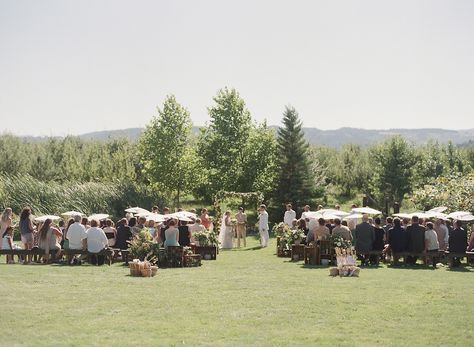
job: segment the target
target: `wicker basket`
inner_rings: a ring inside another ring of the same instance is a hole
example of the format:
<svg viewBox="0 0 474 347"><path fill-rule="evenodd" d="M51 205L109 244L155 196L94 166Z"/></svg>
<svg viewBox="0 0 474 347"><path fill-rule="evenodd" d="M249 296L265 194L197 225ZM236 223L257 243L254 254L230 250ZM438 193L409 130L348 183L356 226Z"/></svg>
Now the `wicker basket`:
<svg viewBox="0 0 474 347"><path fill-rule="evenodd" d="M157 266L151 266L151 276L153 277L157 274L158 268Z"/></svg>
<svg viewBox="0 0 474 347"><path fill-rule="evenodd" d="M152 275L152 269L150 268L145 268L141 270L141 273L142 277L151 277Z"/></svg>
<svg viewBox="0 0 474 347"><path fill-rule="evenodd" d="M142 263L136 262L131 262L130 264L129 262L130 274L130 275L134 277L138 277L141 276L141 271L143 267Z"/></svg>

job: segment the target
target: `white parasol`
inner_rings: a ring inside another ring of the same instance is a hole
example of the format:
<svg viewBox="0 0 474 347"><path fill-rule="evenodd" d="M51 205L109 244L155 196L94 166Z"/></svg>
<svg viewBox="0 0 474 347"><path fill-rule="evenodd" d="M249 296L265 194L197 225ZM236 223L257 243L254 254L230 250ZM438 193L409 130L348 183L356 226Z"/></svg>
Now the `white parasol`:
<svg viewBox="0 0 474 347"><path fill-rule="evenodd" d="M457 218L457 220L462 221L473 221L474 219L474 215L470 214L466 215L464 215Z"/></svg>
<svg viewBox="0 0 474 347"><path fill-rule="evenodd" d="M54 215L43 215L45 216L36 217L35 216L34 221L39 222L44 222L48 219L54 220L58 220L62 218L61 217Z"/></svg>
<svg viewBox="0 0 474 347"><path fill-rule="evenodd" d="M165 221L165 216L161 214L153 213L146 215L147 220L157 222L161 222Z"/></svg>
<svg viewBox="0 0 474 347"><path fill-rule="evenodd" d="M61 216L69 217L79 215L81 216L85 214L82 213L77 211L68 211L63 213L62 212Z"/></svg>
<svg viewBox="0 0 474 347"><path fill-rule="evenodd" d="M353 208L352 211L353 212L365 214L374 215L382 214L382 212L372 208L368 207L363 207L359 208Z"/></svg>
<svg viewBox="0 0 474 347"><path fill-rule="evenodd" d="M165 218L175 218L181 221L185 221L188 222L192 221L189 214L191 213L186 211L181 211L179 212L178 212L166 215Z"/></svg>
<svg viewBox="0 0 474 347"><path fill-rule="evenodd" d="M125 212L136 214L143 213L149 213L151 212L143 208L136 206L138 207L133 207L125 209Z"/></svg>
<svg viewBox="0 0 474 347"><path fill-rule="evenodd" d="M467 211L456 211L449 214L448 217L454 219L459 219L460 217L472 215L472 213Z"/></svg>
<svg viewBox="0 0 474 347"><path fill-rule="evenodd" d="M354 213L350 214L344 217L343 219L347 220L348 219L357 219L362 218L363 214L357 213Z"/></svg>
<svg viewBox="0 0 474 347"><path fill-rule="evenodd" d="M427 212L441 213L446 211L448 208L444 206L439 206L441 207L436 207L431 209L428 211Z"/></svg>
<svg viewBox="0 0 474 347"><path fill-rule="evenodd" d="M109 217L109 215L107 214L94 214L88 217L89 220L100 220L98 221L105 219Z"/></svg>

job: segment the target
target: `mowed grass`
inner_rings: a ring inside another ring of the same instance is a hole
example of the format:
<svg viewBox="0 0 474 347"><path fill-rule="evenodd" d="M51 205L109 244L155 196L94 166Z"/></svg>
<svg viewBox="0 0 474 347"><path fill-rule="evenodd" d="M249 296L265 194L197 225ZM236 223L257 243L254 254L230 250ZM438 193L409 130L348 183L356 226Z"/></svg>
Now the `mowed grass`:
<svg viewBox="0 0 474 347"><path fill-rule="evenodd" d="M0 258L0 285L2 296L0 315L0 346L28 345L33 346L70 345L101 346L107 345L122 346L225 345L280 346L297 345L320 346L423 346L429 345L472 346L474 339L474 268L464 267L457 271L447 269L403 268L398 269L385 267L362 269L360 278L329 278L327 268L306 268L303 263L275 257L274 240L268 249L258 249L256 240L248 237L250 248L220 252L217 261L204 261L201 268L160 269L155 278L130 278L128 269L118 264L108 267L78 266L4 265L4 257Z"/></svg>

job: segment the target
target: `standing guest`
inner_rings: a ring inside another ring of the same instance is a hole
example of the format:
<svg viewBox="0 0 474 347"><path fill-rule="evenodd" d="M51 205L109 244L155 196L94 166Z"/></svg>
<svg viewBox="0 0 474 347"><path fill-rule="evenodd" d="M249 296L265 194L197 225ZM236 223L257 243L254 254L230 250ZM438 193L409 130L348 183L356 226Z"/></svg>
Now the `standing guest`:
<svg viewBox="0 0 474 347"><path fill-rule="evenodd" d="M341 225L341 221L339 218L335 218L337 219L334 219L335 226L332 231L332 235L339 236L341 236L344 240L351 241L352 241L352 234L350 230L347 226Z"/></svg>
<svg viewBox="0 0 474 347"><path fill-rule="evenodd" d="M167 215L171 213L171 211L169 207L164 207L163 212L164 215Z"/></svg>
<svg viewBox="0 0 474 347"><path fill-rule="evenodd" d="M239 211L236 215L237 227L237 247L240 247L240 239L242 238L244 248L245 246L246 248L246 232L247 216L245 212L243 207L239 207Z"/></svg>
<svg viewBox="0 0 474 347"><path fill-rule="evenodd" d="M105 222L105 227L103 230L108 240L108 247L114 247L116 242L117 231L114 226L114 224L111 219L107 219Z"/></svg>
<svg viewBox="0 0 474 347"><path fill-rule="evenodd" d="M122 218L117 224L118 224L116 237L115 248L117 248L121 250L125 250L128 249L128 241L131 241L133 237L131 230L129 226L126 218Z"/></svg>
<svg viewBox="0 0 474 347"><path fill-rule="evenodd" d="M388 231L388 241L394 260L394 265L398 265L399 258L398 254L406 251L407 241L406 232L401 225L401 221L398 217L393 219L394 226Z"/></svg>
<svg viewBox="0 0 474 347"><path fill-rule="evenodd" d="M374 232L374 228L369 222L369 217L367 214L363 214L362 219L362 223L357 225L355 229L356 241L356 251L359 256L361 260L363 265L367 264L369 259L368 254L372 249L373 244L375 237Z"/></svg>
<svg viewBox="0 0 474 347"><path fill-rule="evenodd" d="M172 246L180 246L179 241L178 243L179 237L179 231L176 227L177 223L175 219L170 219L168 223L168 225L164 233L165 233L165 238L164 245L165 247Z"/></svg>
<svg viewBox="0 0 474 347"><path fill-rule="evenodd" d="M322 205L318 205L317 210L318 211L322 210L323 208L323 206Z"/></svg>
<svg viewBox="0 0 474 347"><path fill-rule="evenodd" d="M191 233L188 226L186 221L180 221L178 229L179 233L178 242L181 246L190 246L191 240Z"/></svg>
<svg viewBox="0 0 474 347"><path fill-rule="evenodd" d="M160 212L158 207L158 205L157 207L156 205L152 207L152 213L160 214L158 213Z"/></svg>
<svg viewBox="0 0 474 347"><path fill-rule="evenodd" d="M325 227L325 222L324 218L320 218L318 219L318 223L317 225L313 230L314 237L316 241L322 240L326 240L330 235L330 230L326 225Z"/></svg>
<svg viewBox="0 0 474 347"><path fill-rule="evenodd" d="M11 208L6 208L3 212L1 216L0 223L0 235L2 235L5 233L6 229L12 225L12 219L13 213Z"/></svg>
<svg viewBox="0 0 474 347"><path fill-rule="evenodd" d="M50 250L57 250L58 258L61 252L61 247L58 241L58 237L60 239L62 238L62 234L60 230L52 225L52 220L48 218L44 222L39 231L39 248L44 251L43 262L45 263L49 262Z"/></svg>
<svg viewBox="0 0 474 347"><path fill-rule="evenodd" d="M406 229L408 241L408 251L412 253L423 253L425 249L425 232L426 228L419 224L419 219L417 216L413 216L411 221L412 223ZM407 256L407 262L412 265L416 264L418 256Z"/></svg>
<svg viewBox="0 0 474 347"><path fill-rule="evenodd" d="M306 220L310 218L306 215L310 212L310 207L309 205L305 205L303 209L302 216L301 214L301 219Z"/></svg>
<svg viewBox="0 0 474 347"><path fill-rule="evenodd" d="M24 250L31 250L33 246L34 242L34 236L35 228L31 221L31 210L29 207L25 207L22 211L20 215L20 220L19 225L21 237L21 240L24 245ZM28 255L25 260L25 264L31 263L31 255Z"/></svg>
<svg viewBox="0 0 474 347"><path fill-rule="evenodd" d="M449 232L448 228L445 223L442 219L437 219L434 226L434 231L436 232L439 246L439 250L445 251L447 249L449 238Z"/></svg>
<svg viewBox="0 0 474 347"><path fill-rule="evenodd" d="M259 230L261 245L262 248L267 247L269 242L269 234L268 229L269 231L268 220L268 214L266 210L266 205L262 204L261 203L259 210L258 209L259 215L258 217L259 221Z"/></svg>
<svg viewBox="0 0 474 347"><path fill-rule="evenodd" d="M208 231L210 227L210 216L209 218L208 210L205 208L202 209L201 217L200 217L202 225L203 225Z"/></svg>
<svg viewBox="0 0 474 347"><path fill-rule="evenodd" d="M340 211L340 205L338 204L335 205L335 210Z"/></svg>
<svg viewBox="0 0 474 347"><path fill-rule="evenodd" d="M455 223L455 228L449 235L449 253L465 253L468 245L467 242L467 234L466 230L462 228L462 221L457 220ZM453 257L453 266L460 266L462 257Z"/></svg>
<svg viewBox="0 0 474 347"><path fill-rule="evenodd" d="M286 210L284 216L284 223L290 227L292 227L292 223L295 218L296 220L296 212L292 209L292 205L291 204L287 204L286 206Z"/></svg>
<svg viewBox="0 0 474 347"><path fill-rule="evenodd" d="M2 240L1 249L6 250L10 250L17 249L17 247L13 242L13 228L9 225L5 230L2 235ZM14 256L12 255L6 255L6 263L9 264L13 264L14 262Z"/></svg>
<svg viewBox="0 0 474 347"><path fill-rule="evenodd" d="M433 268L436 268L436 264L438 263L438 256L439 248L438 237L434 229L434 227L433 223L429 222L426 223L425 240L425 252L429 255L431 255L432 263Z"/></svg>
<svg viewBox="0 0 474 347"><path fill-rule="evenodd" d="M94 254L91 258L91 263L95 265L103 265L106 257L102 254L98 254L106 248L108 244L108 240L103 230L99 226L99 222L94 219L91 222L91 227L87 231L87 246L88 252Z"/></svg>

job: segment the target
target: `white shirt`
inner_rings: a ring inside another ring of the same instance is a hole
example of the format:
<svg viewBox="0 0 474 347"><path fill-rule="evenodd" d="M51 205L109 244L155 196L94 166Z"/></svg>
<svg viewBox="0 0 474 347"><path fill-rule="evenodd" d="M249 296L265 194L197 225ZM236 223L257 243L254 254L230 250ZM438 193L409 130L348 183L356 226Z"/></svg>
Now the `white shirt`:
<svg viewBox="0 0 474 347"><path fill-rule="evenodd" d="M97 227L92 227L88 229L87 234L87 247L89 252L93 253L97 253L104 249L108 244L108 241L106 236L103 230Z"/></svg>
<svg viewBox="0 0 474 347"><path fill-rule="evenodd" d="M316 218L311 218L309 221L309 222L307 226L309 231L314 231L319 224L318 220L314 219Z"/></svg>
<svg viewBox="0 0 474 347"><path fill-rule="evenodd" d="M78 250L83 248L82 241L83 239L87 238L87 233L85 228L81 223L77 222L75 222L68 228L67 232L66 237L69 241L69 248Z"/></svg>
<svg viewBox="0 0 474 347"><path fill-rule="evenodd" d="M296 219L296 213L294 210L290 209L291 210L287 210L284 215L284 223L289 226L292 227L293 223L293 220Z"/></svg>
<svg viewBox="0 0 474 347"><path fill-rule="evenodd" d="M268 230L268 213L265 211L263 211L259 216L259 229L264 230Z"/></svg>
<svg viewBox="0 0 474 347"><path fill-rule="evenodd" d="M306 220L304 219L309 218L305 215L308 213L312 211L304 211L301 216L301 219Z"/></svg>
<svg viewBox="0 0 474 347"><path fill-rule="evenodd" d="M430 250L434 250L439 249L439 245L436 232L432 229L427 229L425 232L425 240L427 243L427 245L426 246L428 251Z"/></svg>

